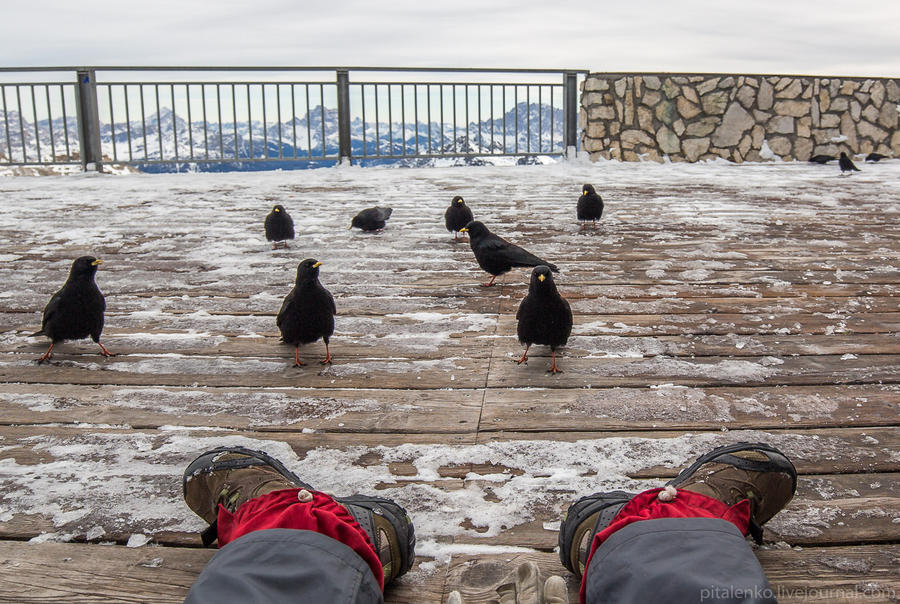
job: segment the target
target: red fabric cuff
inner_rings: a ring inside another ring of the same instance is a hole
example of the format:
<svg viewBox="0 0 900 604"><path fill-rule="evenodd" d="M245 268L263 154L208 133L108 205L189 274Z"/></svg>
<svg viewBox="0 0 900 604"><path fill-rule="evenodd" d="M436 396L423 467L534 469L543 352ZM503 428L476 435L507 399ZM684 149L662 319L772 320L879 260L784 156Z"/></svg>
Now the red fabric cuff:
<svg viewBox="0 0 900 604"><path fill-rule="evenodd" d="M641 493L632 498L619 512L605 529L599 532L594 536L585 568L586 571L597 548L614 533L629 524L643 520L666 518L720 518L734 524L746 536L748 532L750 517L750 501L745 499L730 507L717 499L691 491L678 489L675 499L667 502L660 501L657 495L663 488L656 488ZM582 580L580 595L580 603L584 604L586 577L586 573Z"/></svg>
<svg viewBox="0 0 900 604"><path fill-rule="evenodd" d="M220 548L251 531L279 528L309 530L335 539L348 546L363 558L370 567L382 590L384 589L384 577L383 568L367 533L344 507L327 494L311 490L312 501L305 502L298 499L299 489L287 489L272 492L247 501L232 514L219 504L217 534Z"/></svg>

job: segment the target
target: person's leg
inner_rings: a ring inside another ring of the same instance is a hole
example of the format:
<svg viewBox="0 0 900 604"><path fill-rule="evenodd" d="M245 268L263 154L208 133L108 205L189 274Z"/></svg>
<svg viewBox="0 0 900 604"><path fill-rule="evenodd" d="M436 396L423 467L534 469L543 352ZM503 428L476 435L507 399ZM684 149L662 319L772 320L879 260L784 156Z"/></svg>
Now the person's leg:
<svg viewBox="0 0 900 604"><path fill-rule="evenodd" d="M560 559L567 568L583 578L581 596L587 603L635 601L652 597L681 602L774 602L770 587L755 556L743 537L749 532L761 540L761 526L790 501L796 487L796 471L788 459L776 449L763 444L740 443L715 449L684 470L663 489L653 489L637 495L621 492L599 493L583 498L571 506L560 528Z"/></svg>
<svg viewBox="0 0 900 604"><path fill-rule="evenodd" d="M203 533L206 545L218 539L221 548L193 586L190 595L190 602L296 601L299 594L311 589L309 601L332 601L320 590L334 588L334 601L339 601L349 585L355 585L358 598L340 601L369 602L373 584L380 600L384 584L406 572L413 563L415 538L412 524L403 508L391 500L361 495L337 498L315 490L273 458L262 452L238 447L223 447L201 454L184 472L183 491L187 505L211 526ZM223 593L232 599L221 600Z"/></svg>

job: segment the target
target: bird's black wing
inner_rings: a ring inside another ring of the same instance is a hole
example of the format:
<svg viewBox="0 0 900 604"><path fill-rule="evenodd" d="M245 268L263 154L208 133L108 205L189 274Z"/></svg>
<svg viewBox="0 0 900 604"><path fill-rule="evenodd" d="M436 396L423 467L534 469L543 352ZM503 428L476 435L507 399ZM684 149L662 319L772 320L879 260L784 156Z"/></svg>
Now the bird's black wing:
<svg viewBox="0 0 900 604"><path fill-rule="evenodd" d="M392 208L386 207L380 207L376 206L374 209L378 221L386 221L391 216L392 212Z"/></svg>
<svg viewBox="0 0 900 604"><path fill-rule="evenodd" d="M278 313L276 317L276 326L280 327L281 325L288 307L292 304L295 295L295 291L293 288L285 298L283 302L282 306Z"/></svg>
<svg viewBox="0 0 900 604"><path fill-rule="evenodd" d="M43 312L42 323L41 330L31 335L42 335L48 323L51 322L59 307L62 297L63 290L61 289L52 295Z"/></svg>

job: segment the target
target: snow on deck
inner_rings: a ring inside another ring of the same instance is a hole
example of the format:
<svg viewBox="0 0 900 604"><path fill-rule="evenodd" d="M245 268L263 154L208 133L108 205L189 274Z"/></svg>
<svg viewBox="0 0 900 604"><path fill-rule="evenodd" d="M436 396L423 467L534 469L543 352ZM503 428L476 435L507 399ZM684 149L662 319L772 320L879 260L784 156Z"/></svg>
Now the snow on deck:
<svg viewBox="0 0 900 604"><path fill-rule="evenodd" d="M776 586L795 587L801 578L777 571L798 556L845 556L844 579L855 586L852 561L877 546L897 553L900 536L900 449L896 430L900 367L900 226L900 161L867 165L851 177L840 177L838 167L803 164L645 164L574 161L545 166L427 168L423 169L337 168L287 172L144 175L0 176L0 414L0 545L18 557L21 539L42 556L61 551L76 559L96 543L196 545L202 524L181 502L181 471L202 450L229 443L266 450L313 485L338 494L379 491L408 507L417 529L419 563L388 596L388 602L418 602L460 586L470 565L533 558L548 572L564 572L552 552L560 515L575 498L594 491L656 487L697 455L717 445L743 440L771 442L793 458L802 476L795 501L767 526L769 544L758 552ZM556 284L575 310L574 332L560 358L561 375L546 374L549 351L534 346L527 365L516 366L515 311L527 288L529 270L516 268L488 289L467 244L455 244L443 225L443 210L458 193L491 229L561 267ZM88 253L104 260L96 279L108 302L103 342L118 356L103 360L90 340L60 344L48 366L34 363L48 343L27 335L39 328L42 308L64 280L72 259ZM321 367L322 342L300 348L307 367L291 368L293 350L280 344L274 318L302 258L322 260L320 280L335 296L338 312L332 345L334 366ZM298 236L287 250L271 250L262 233L263 218L276 202L292 214ZM593 183L607 208L597 230L580 231L573 210L583 183ZM378 204L395 209L384 232L372 234L347 229L356 211ZM198 562L181 580L187 588L207 553L175 547L165 550Z"/></svg>

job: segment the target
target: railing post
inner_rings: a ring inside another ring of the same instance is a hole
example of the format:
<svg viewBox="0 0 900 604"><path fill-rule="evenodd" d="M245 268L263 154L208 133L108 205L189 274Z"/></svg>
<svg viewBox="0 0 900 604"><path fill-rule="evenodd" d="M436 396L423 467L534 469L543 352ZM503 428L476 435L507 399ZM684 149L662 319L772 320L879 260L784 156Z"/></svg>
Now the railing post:
<svg viewBox="0 0 900 604"><path fill-rule="evenodd" d="M337 70L337 77L338 124L339 148L339 163L345 163L350 164L352 160L350 117L349 74L348 70Z"/></svg>
<svg viewBox="0 0 900 604"><path fill-rule="evenodd" d="M563 78L564 108L564 130L565 134L564 138L566 157L573 157L577 155L578 143L577 137L578 131L578 107L577 78L578 74L575 72L565 72Z"/></svg>
<svg viewBox="0 0 900 604"><path fill-rule="evenodd" d="M77 70L77 85L76 106L82 169L86 171L92 169L102 172L102 162L100 140L99 114L97 100L95 71L91 69Z"/></svg>

